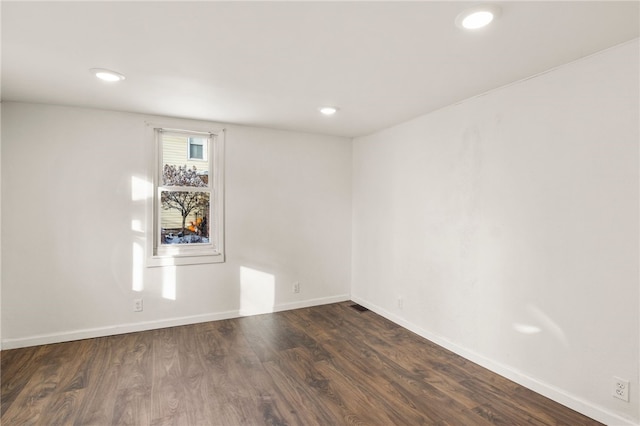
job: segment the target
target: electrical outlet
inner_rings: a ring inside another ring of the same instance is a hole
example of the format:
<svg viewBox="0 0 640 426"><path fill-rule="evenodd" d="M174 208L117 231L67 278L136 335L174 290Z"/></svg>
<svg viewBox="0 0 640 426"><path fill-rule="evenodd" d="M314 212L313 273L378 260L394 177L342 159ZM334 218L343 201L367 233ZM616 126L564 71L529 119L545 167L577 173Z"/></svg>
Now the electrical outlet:
<svg viewBox="0 0 640 426"><path fill-rule="evenodd" d="M293 287L293 293L300 293L300 283L298 282L294 282Z"/></svg>
<svg viewBox="0 0 640 426"><path fill-rule="evenodd" d="M141 298L137 299L134 299L133 311L136 312L142 312L143 310L143 299Z"/></svg>
<svg viewBox="0 0 640 426"><path fill-rule="evenodd" d="M613 396L624 401L629 402L629 381L614 376L614 381Z"/></svg>

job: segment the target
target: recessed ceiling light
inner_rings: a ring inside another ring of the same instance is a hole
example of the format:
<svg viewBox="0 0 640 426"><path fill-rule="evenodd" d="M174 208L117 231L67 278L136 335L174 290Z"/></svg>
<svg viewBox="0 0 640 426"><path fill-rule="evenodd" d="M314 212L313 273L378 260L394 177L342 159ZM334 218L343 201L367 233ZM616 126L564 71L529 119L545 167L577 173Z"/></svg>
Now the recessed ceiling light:
<svg viewBox="0 0 640 426"><path fill-rule="evenodd" d="M338 110L338 108L336 107L327 106L319 108L319 111L323 114L329 116L335 114Z"/></svg>
<svg viewBox="0 0 640 426"><path fill-rule="evenodd" d="M104 81L111 82L115 82L124 80L125 76L123 74L113 71L105 69L98 68L94 68L89 70L98 78Z"/></svg>
<svg viewBox="0 0 640 426"><path fill-rule="evenodd" d="M486 26L492 22L500 13L500 7L493 5L481 5L467 9L457 16L455 22L458 27L470 30L478 29Z"/></svg>

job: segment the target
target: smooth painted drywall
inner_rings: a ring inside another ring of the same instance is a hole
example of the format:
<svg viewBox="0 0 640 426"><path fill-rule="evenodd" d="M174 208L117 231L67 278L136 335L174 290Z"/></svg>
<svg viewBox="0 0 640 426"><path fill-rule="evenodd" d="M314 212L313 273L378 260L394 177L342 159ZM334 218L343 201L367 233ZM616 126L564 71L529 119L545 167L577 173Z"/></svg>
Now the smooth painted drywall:
<svg viewBox="0 0 640 426"><path fill-rule="evenodd" d="M0 350L2 350L2 302L1 304L2 298L2 269L1 242L0 244ZM2 210L1 205L2 207L1 186L1 166L2 138L2 134L1 130L2 128L1 124L2 120L2 104L0 101L0 224L1 222ZM1 235L2 231L0 225L0 243L2 239Z"/></svg>
<svg viewBox="0 0 640 426"><path fill-rule="evenodd" d="M220 264L148 268L141 264L140 249L144 244L148 202L140 196L149 177L153 147L145 123L149 121L175 128L221 127L207 123L87 109L9 102L2 106L2 336L5 348L187 323L348 299L350 282L351 218L351 147L349 139L239 126L226 126L226 263ZM144 298L144 312L133 313L133 299ZM291 290L295 281L301 282L301 292L295 295Z"/></svg>
<svg viewBox="0 0 640 426"><path fill-rule="evenodd" d="M611 422L638 421L639 307L639 129L638 40L620 46L380 132L353 140L353 236L352 299L469 357L573 407ZM612 398L613 375L631 380L631 403Z"/></svg>

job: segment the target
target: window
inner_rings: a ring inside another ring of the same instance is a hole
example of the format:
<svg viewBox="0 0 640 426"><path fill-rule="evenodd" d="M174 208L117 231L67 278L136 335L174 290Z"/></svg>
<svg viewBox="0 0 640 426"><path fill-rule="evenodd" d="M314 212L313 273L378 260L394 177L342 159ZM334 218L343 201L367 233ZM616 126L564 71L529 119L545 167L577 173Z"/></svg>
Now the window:
<svg viewBox="0 0 640 426"><path fill-rule="evenodd" d="M200 137L188 137L188 158L191 160L200 160L207 161L207 139Z"/></svg>
<svg viewBox="0 0 640 426"><path fill-rule="evenodd" d="M223 245L223 168L222 159L223 141L217 133L154 128L157 160L155 166L153 212L153 259L149 266L224 262Z"/></svg>

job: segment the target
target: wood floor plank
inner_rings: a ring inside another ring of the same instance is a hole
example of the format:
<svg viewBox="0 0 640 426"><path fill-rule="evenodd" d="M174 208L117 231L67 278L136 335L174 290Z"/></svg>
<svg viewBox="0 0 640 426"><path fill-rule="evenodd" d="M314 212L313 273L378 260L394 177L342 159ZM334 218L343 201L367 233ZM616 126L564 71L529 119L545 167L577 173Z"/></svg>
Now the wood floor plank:
<svg viewBox="0 0 640 426"><path fill-rule="evenodd" d="M455 417L479 424L485 423L475 416L479 415L486 418L478 407L484 400L478 401L475 394L469 392L464 382L472 372L474 380L493 379L497 376L485 369L457 356L441 347L425 341L409 331L379 316L364 312L361 316L345 316L345 322L361 331L354 335L353 341L366 347L366 352L377 354L373 361L375 371L390 371L397 376L396 385L403 391L403 395L412 395L416 397L422 393L421 401L433 401L428 407L420 407L424 413L434 409L438 411L432 414L437 418L443 419ZM517 385L501 377L504 392L511 392ZM455 395L455 401L448 400L447 395ZM441 412L444 408L453 410L454 413ZM351 359L352 363L356 364L357 360Z"/></svg>
<svg viewBox="0 0 640 426"><path fill-rule="evenodd" d="M173 329L164 329L156 331L155 335L153 364L152 371L153 378L152 401L152 410L151 414L152 424L177 424L178 420L185 417L185 408L184 404L186 391L180 357L179 336L183 328L177 327Z"/></svg>
<svg viewBox="0 0 640 426"><path fill-rule="evenodd" d="M56 395L49 405L47 407L45 413L47 414L40 418L38 424L43 426L56 425L73 425L75 422L75 418L76 414L82 405L86 391L85 389L79 389L66 392Z"/></svg>
<svg viewBox="0 0 640 426"><path fill-rule="evenodd" d="M1 389L1 407L0 416L5 414L7 410L16 398L22 391L29 381L30 377L34 374L34 369L40 364L34 360L42 347L36 348L22 348L9 351L2 351L0 356L1 360L0 372L2 372Z"/></svg>
<svg viewBox="0 0 640 426"><path fill-rule="evenodd" d="M136 425L140 423L149 424L151 406L152 368L152 348L153 340L148 333L137 333L128 336L130 337L122 342L127 347L123 354L119 373L116 379L116 391L113 412L112 424L120 425Z"/></svg>
<svg viewBox="0 0 640 426"><path fill-rule="evenodd" d="M358 312L346 302L276 313L58 344L1 352L1 424L6 425L70 425L85 426L132 425L175 426L296 425L304 426L347 425L572 425L593 426L599 423L493 373L430 342L370 311Z"/></svg>
<svg viewBox="0 0 640 426"><path fill-rule="evenodd" d="M394 415L386 421L390 424L421 424L420 420L407 416L414 410L419 410L424 421L433 424L443 422L447 418L465 419L465 423L471 422L477 425L490 423L478 418L476 413L470 409L478 405L477 401L467 400L464 405L445 396L456 392L443 392L424 381L424 376L416 374L421 357L414 363L409 363L412 357L420 354L407 349L411 342L406 339L408 331L377 316L367 315L358 316L352 315L340 315L336 312L329 311L324 323L320 327L333 322L333 318L343 318L324 338L329 339L332 333L339 339L345 332L351 337L350 344L327 340L328 348L340 348L339 352L332 353L331 364L340 364L338 369L342 375L348 374L354 384L365 378L368 386L376 386L376 395L381 395L386 397L374 402L383 408L385 415ZM368 332L372 321L378 321L378 327L372 327L377 332L373 334ZM303 321L306 328L314 328L309 322ZM398 362L404 360L411 365L399 365ZM335 305L333 310L341 309L341 305ZM388 401L402 402L395 405ZM459 390L463 387L459 384L455 387ZM300 316L305 313L296 311ZM452 391L450 386L446 391ZM340 363L341 358L346 362ZM426 346L420 343L419 347Z"/></svg>
<svg viewBox="0 0 640 426"><path fill-rule="evenodd" d="M197 351L206 372L201 385L202 398L208 402L201 408L202 416L207 419L203 424L216 424L210 419L214 419L221 424L240 424L243 417L242 412L234 406L234 398L239 392L233 380L229 378L230 369L229 364L234 361L234 347L240 347L245 344L242 334L238 332L238 323L226 320L213 323L209 323L198 337ZM198 417L197 413L194 418Z"/></svg>
<svg viewBox="0 0 640 426"><path fill-rule="evenodd" d="M344 360L343 364L338 366L339 371L350 371L350 369L358 369L349 373L357 380L364 378L369 386L377 386L377 395L385 395L387 399L398 403L401 410L409 411L416 410L426 419L429 424L436 424L450 418L464 420L464 424L472 424L481 425L485 423L482 419L478 419L465 405L434 387L413 372L401 368L389 359L365 346L360 343L359 347L350 346L342 348L340 353ZM333 357L334 365L341 357Z"/></svg>
<svg viewBox="0 0 640 426"><path fill-rule="evenodd" d="M301 378L295 372L299 367L298 363L292 364L287 364L287 360L284 356L281 360L274 360L264 363L265 371L273 378L278 396L285 401L289 407L289 417L293 419L287 424L300 425L318 426L330 424L340 415L340 409L334 404L320 404L316 402L319 398L317 389L322 383L322 378L320 378L311 371L306 374L313 377L311 385L307 384L306 378Z"/></svg>
<svg viewBox="0 0 640 426"><path fill-rule="evenodd" d="M89 357L87 373L87 384L84 402L76 416L75 425L108 425L115 424L113 420L119 379L127 352L130 348L131 339L135 339L135 335L121 335L94 339L95 346ZM77 342L69 342L68 347L71 352L77 343Z"/></svg>
<svg viewBox="0 0 640 426"><path fill-rule="evenodd" d="M46 413L45 409L51 404L57 389L64 389L64 375L69 372L64 368L69 364L75 365L73 358L65 349L64 345L60 344L41 346L36 356L37 360L33 374L2 418L3 423L14 424L46 424L47 419L56 414L52 412Z"/></svg>
<svg viewBox="0 0 640 426"><path fill-rule="evenodd" d="M189 400L194 401L204 397L198 407L194 406L188 412L199 412L203 406L205 412L210 413L208 419L224 419L225 424L246 424L247 419L261 417L264 424L286 424L287 408L276 396L272 379L267 373L261 361L248 343L240 321L228 322L217 323L200 334L199 346L194 351L207 371L202 378L202 393L197 397L190 397ZM189 424L213 424L204 419L191 419ZM247 387L245 383L252 383L252 387Z"/></svg>

